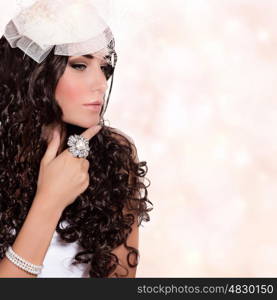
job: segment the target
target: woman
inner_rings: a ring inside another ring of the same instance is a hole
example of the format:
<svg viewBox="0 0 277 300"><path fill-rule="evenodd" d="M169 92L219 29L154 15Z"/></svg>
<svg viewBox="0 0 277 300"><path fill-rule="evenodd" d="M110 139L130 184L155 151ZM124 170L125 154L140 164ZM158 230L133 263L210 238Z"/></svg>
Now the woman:
<svg viewBox="0 0 277 300"><path fill-rule="evenodd" d="M103 117L109 101L104 102L108 81L113 79L116 57L113 38L105 39L107 45L95 48L91 42L83 48L93 50L81 55L69 55L82 52L63 50L65 45L77 46L79 50L84 45L74 34L70 44L65 39L58 44L47 42L53 47L44 48L39 42L40 36L45 36L43 30L49 33L53 20L48 20L50 6L45 6L46 0L41 0L24 10L7 25L5 34L0 40L0 110L1 114L0 145L0 277L135 277L139 254L138 247L138 227L142 221L149 221L147 202L152 204L147 198L147 186L142 182L147 172L146 162L139 162L135 146L130 138L114 128L106 126ZM58 16L65 24L74 17L82 24L84 15L76 16L76 2L80 5L79 10L87 13L91 1L66 1L66 11ZM57 5L65 1L47 1L55 4L55 11L61 11ZM59 38L67 35L63 31L66 26L59 28ZM40 22L34 22L34 16L46 22L40 27ZM20 31L20 24L24 24L24 36ZM111 32L106 28L104 32L105 38ZM94 30L86 25L90 32ZM96 41L92 35L90 41ZM57 54L59 48L64 51ZM26 41L31 41L25 48Z"/></svg>

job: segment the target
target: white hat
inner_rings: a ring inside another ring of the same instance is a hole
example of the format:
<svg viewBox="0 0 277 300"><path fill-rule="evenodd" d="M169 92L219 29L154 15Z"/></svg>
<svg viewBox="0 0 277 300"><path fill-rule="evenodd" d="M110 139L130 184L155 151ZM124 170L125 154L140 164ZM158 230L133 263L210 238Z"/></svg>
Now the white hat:
<svg viewBox="0 0 277 300"><path fill-rule="evenodd" d="M114 38L110 28L98 12L96 5L100 1L86 0L1 0L0 8L5 17L1 16L0 29L0 38L3 34L12 48L19 48L38 63L41 63L55 46L54 54L59 55L71 56L84 55L90 53L96 56L111 56L114 52Z"/></svg>

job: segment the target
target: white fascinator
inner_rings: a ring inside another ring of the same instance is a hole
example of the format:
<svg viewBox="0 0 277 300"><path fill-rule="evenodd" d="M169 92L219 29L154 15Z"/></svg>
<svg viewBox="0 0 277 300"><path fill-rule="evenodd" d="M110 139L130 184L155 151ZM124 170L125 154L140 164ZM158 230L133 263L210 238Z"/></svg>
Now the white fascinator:
<svg viewBox="0 0 277 300"><path fill-rule="evenodd" d="M114 49L115 44L113 35L111 29L99 12L104 7L100 7L100 1L86 0L0 0L0 9L5 11L5 17L1 17L0 24L0 38L4 35L12 48L18 48L38 63L40 63L46 58L54 47L54 55L75 56L84 55L90 53L96 56L108 58L108 63L112 65L116 64L116 53Z"/></svg>

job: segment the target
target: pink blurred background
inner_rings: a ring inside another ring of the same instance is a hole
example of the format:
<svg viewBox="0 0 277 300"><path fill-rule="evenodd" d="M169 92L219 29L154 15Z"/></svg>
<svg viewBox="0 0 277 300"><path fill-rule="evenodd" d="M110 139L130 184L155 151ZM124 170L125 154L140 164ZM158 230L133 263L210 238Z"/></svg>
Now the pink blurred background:
<svg viewBox="0 0 277 300"><path fill-rule="evenodd" d="M121 17L114 30L119 58L110 103L105 117L113 127L117 127L134 139L140 159L147 161L149 169L147 176L151 181L149 196L155 207L150 214L151 220L140 228L140 248L141 258L136 277L261 277L276 276L277 262L276 216L277 202L277 187L276 183L277 169L277 117L276 85L277 49L277 2L268 0L172 0L168 1L148 0L117 0L108 2Z"/></svg>

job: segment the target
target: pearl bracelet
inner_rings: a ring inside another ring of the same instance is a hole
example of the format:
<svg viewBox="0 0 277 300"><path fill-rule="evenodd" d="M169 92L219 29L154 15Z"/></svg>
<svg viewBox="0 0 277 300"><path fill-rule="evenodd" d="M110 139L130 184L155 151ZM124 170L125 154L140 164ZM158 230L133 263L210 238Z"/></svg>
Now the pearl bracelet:
<svg viewBox="0 0 277 300"><path fill-rule="evenodd" d="M42 270L43 266L35 265L27 261L18 255L13 251L11 246L9 246L9 247L5 254L6 256L9 260L20 268L32 274L33 274L37 275L41 273L41 268Z"/></svg>

